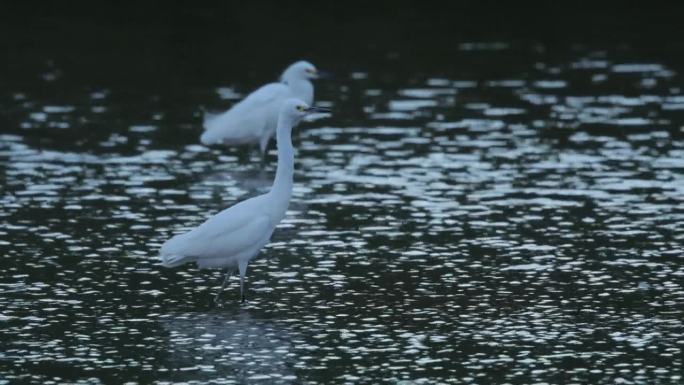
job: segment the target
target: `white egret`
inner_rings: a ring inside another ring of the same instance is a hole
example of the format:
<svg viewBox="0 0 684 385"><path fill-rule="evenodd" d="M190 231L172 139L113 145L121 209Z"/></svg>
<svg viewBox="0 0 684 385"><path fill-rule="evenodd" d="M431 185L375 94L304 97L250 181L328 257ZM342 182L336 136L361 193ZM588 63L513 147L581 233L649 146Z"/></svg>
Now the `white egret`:
<svg viewBox="0 0 684 385"><path fill-rule="evenodd" d="M240 274L240 290L242 301L244 301L244 279L249 261L255 257L260 249L268 242L276 226L284 217L290 201L293 186L294 152L291 140L291 129L299 123L304 116L315 111L329 111L321 108L310 107L305 102L298 99L288 99L282 103L278 117L277 130L277 139L278 161L276 173L272 188L268 193L248 199L222 211L189 232L175 236L163 244L160 251L161 262L166 267L175 267L188 262L196 262L199 268L226 268L227 273L220 290L214 299L217 301L231 274L237 269Z"/></svg>
<svg viewBox="0 0 684 385"><path fill-rule="evenodd" d="M292 98L300 99L309 105L313 104L314 88L311 80L318 77L317 69L310 63L306 61L298 61L288 67L283 73L279 82L267 84L256 90L224 113L217 115L205 115L204 124L205 131L200 138L201 142L205 145L221 144L225 145L258 144L263 157L266 151L270 138L274 135L278 121L278 115L280 106L283 101Z"/></svg>

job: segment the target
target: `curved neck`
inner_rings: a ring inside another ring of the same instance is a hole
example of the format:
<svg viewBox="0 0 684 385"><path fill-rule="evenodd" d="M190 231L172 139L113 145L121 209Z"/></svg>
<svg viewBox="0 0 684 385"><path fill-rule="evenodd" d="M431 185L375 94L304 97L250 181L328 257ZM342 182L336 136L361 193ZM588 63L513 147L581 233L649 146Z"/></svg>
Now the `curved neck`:
<svg viewBox="0 0 684 385"><path fill-rule="evenodd" d="M313 103L313 96L314 90L312 82L307 79L289 79L285 78L284 81L290 88L294 96L300 99L310 105Z"/></svg>
<svg viewBox="0 0 684 385"><path fill-rule="evenodd" d="M288 203L292 192L293 184L294 162L294 151L291 140L291 131L293 123L288 119L280 117L278 120L277 130L277 139L278 163L275 178L271 192L275 194L279 197L285 197Z"/></svg>

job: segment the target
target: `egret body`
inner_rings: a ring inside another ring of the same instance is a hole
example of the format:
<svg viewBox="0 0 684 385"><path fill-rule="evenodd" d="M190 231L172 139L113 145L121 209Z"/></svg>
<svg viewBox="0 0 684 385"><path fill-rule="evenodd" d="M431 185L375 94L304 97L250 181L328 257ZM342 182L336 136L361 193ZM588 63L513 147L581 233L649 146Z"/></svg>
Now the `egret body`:
<svg viewBox="0 0 684 385"><path fill-rule="evenodd" d="M270 139L275 133L279 117L280 105L289 98L298 98L309 105L313 104L314 88L311 80L319 77L316 69L311 63L304 61L298 61L287 68L282 74L279 82L266 84L253 92L226 112L214 116L205 115L204 126L205 130L200 139L204 145L220 144L227 145L258 144L263 155L266 151Z"/></svg>
<svg viewBox="0 0 684 385"><path fill-rule="evenodd" d="M241 202L220 212L189 232L175 236L163 244L160 251L161 264L166 267L175 267L188 262L196 262L199 268L222 268L227 269L226 277L216 299L217 300L229 277L235 270L239 270L241 298L244 302L244 280L248 264L268 242L276 226L284 217L290 201L293 185L294 159L294 151L291 140L291 129L298 124L305 115L322 109L308 106L305 102L298 99L288 99L281 104L277 122L278 165L273 185L269 192Z"/></svg>

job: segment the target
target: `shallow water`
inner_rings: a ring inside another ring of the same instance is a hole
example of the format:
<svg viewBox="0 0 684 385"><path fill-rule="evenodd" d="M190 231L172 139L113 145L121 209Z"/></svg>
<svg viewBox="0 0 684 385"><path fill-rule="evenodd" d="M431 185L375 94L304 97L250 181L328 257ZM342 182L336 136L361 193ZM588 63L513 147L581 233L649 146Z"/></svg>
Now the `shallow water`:
<svg viewBox="0 0 684 385"><path fill-rule="evenodd" d="M679 75L662 63L641 61L628 53L577 49L565 59L545 60L532 55L529 61L500 69L496 77L423 75L405 79L374 72L337 73L334 80L318 83L318 101L335 112L303 124L295 131L296 160L295 189L288 214L261 255L249 266L246 304L238 303L237 278L224 296L224 305L218 308L210 302L222 279L220 271L200 271L191 266L163 270L154 258L160 243L237 201L268 190L275 167L274 148L263 171L256 153L241 149L208 149L199 145L199 107L224 108L249 90L242 82L192 90L183 95L122 88L79 88L61 94L58 67L43 74L44 89L8 90L0 97L6 113L0 141L0 167L5 178L0 188L0 259L0 383L246 383L511 383L678 383L682 381L684 274L684 96ZM459 46L464 59L514 56L509 44L473 42Z"/></svg>

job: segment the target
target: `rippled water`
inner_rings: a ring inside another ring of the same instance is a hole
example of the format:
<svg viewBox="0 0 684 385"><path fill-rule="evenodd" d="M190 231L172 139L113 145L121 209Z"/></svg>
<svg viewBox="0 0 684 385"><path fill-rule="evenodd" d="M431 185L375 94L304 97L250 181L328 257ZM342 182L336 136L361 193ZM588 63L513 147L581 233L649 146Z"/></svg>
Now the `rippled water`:
<svg viewBox="0 0 684 385"><path fill-rule="evenodd" d="M455 78L426 74L404 79L374 72L341 73L332 81L319 83L319 104L333 107L334 115L303 124L295 131L296 161L295 189L289 213L248 273L247 302L240 306L236 279L226 293L223 308L210 302L221 281L221 272L193 268L162 269L154 259L161 242L237 201L267 190L274 172L275 150L262 171L256 151L209 149L197 144L201 106L219 109L240 98L249 88L240 83L190 90L183 97L128 89L80 89L63 96L59 91L59 69L46 72L44 90L10 90L1 96L5 114L0 141L0 167L5 178L0 188L0 259L0 382L69 383L180 382L191 383L537 383L681 383L682 379L684 276L684 95L680 76L663 64L600 51L576 50L571 58L556 61L530 60L529 65L502 68L498 77L487 78L471 75ZM511 50L506 43L461 44L463 58Z"/></svg>

